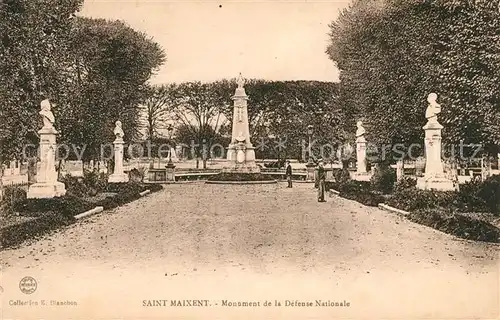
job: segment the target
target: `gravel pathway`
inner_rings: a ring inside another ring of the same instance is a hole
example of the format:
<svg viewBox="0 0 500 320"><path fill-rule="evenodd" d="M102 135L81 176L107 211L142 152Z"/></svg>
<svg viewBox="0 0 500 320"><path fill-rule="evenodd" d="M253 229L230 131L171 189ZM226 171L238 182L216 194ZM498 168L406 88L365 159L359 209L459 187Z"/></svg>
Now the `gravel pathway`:
<svg viewBox="0 0 500 320"><path fill-rule="evenodd" d="M43 317L54 319L195 319L264 319L401 318L445 319L450 318L499 318L499 246L461 240L406 220L390 213L336 197L328 198L326 203L317 203L311 184L296 184L293 189L285 188L286 184L231 186L194 184L166 185L164 190L117 209L94 216L21 248L2 252L3 318L39 319ZM31 308L7 305L11 299L61 299L78 301L78 307ZM144 307L143 299L207 299L212 307ZM349 301L350 307L300 307L286 306L287 301L301 302L321 300ZM28 297L19 291L19 280L26 275L34 276L38 283L38 290ZM223 301L258 301L262 307L252 308L223 306ZM264 301L280 301L283 306L263 307Z"/></svg>

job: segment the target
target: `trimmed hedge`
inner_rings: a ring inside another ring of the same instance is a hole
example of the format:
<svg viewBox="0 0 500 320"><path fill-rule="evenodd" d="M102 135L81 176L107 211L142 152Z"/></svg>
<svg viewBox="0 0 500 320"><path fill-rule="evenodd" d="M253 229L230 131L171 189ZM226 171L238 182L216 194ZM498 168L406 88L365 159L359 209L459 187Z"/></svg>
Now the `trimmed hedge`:
<svg viewBox="0 0 500 320"><path fill-rule="evenodd" d="M498 228L487 222L454 213L447 213L442 210L436 209L432 209L430 210L421 210L410 212L409 219L414 222L425 225L446 233L454 235L460 238L469 240L499 243L500 231Z"/></svg>
<svg viewBox="0 0 500 320"><path fill-rule="evenodd" d="M496 175L488 178L481 184L477 193L477 197L483 200L486 206L491 212L496 214L500 214L500 175Z"/></svg>
<svg viewBox="0 0 500 320"><path fill-rule="evenodd" d="M435 209L452 205L456 200L456 193L452 191L448 192L442 192L430 190L422 190L412 187L413 188L398 189L388 198L386 203L390 206L407 211L424 210Z"/></svg>
<svg viewBox="0 0 500 320"><path fill-rule="evenodd" d="M148 184L144 186L144 190L142 191L149 190L151 191L151 193L157 192L163 190L163 186L159 184Z"/></svg>
<svg viewBox="0 0 500 320"><path fill-rule="evenodd" d="M444 192L417 189L415 179L404 178L395 185L393 194L385 196L379 192L373 191L373 183L351 180L343 183L333 182L327 182L327 189L334 189L340 192L340 196L344 198L357 201L368 206L376 206L380 203L385 203L393 207L410 212L408 217L411 221L428 226L446 233L468 240L492 242L499 243L500 229L488 222L459 214L462 212L484 212L497 213L498 205L500 199L498 177L493 177L482 183L473 182L462 186L459 192L454 191Z"/></svg>
<svg viewBox="0 0 500 320"><path fill-rule="evenodd" d="M74 223L76 220L74 216L94 208L101 205L105 210L112 209L140 198L140 192L144 191L148 189L152 192L157 192L164 188L160 185L146 185L130 182L131 183L113 184L109 184L107 188L109 192L113 191L117 194L92 203L76 196L69 194L62 197L47 199L27 199L18 202L13 206L13 210L23 216L35 217L35 219L29 220L18 224L10 225L1 229L1 248L6 248L18 245L26 240L38 237L64 226Z"/></svg>
<svg viewBox="0 0 500 320"><path fill-rule="evenodd" d="M269 181L276 180L276 178L271 175L259 173L219 173L219 174L208 177L208 181Z"/></svg>
<svg viewBox="0 0 500 320"><path fill-rule="evenodd" d="M64 226L70 225L76 221L75 217L56 213L48 212L38 217L38 218L21 223L5 227L0 230L2 234L0 238L1 248L4 249L22 244L24 241L42 236L49 232Z"/></svg>
<svg viewBox="0 0 500 320"><path fill-rule="evenodd" d="M348 182L351 181L351 176L349 170L346 168L340 168L342 169L335 168L332 173L336 183L343 184Z"/></svg>
<svg viewBox="0 0 500 320"><path fill-rule="evenodd" d="M27 199L21 202L16 203L13 208L15 212L17 212L24 216L43 216L48 213L51 213L68 217L72 217L80 213L93 209L95 205L73 195L66 195L61 197L46 199Z"/></svg>
<svg viewBox="0 0 500 320"><path fill-rule="evenodd" d="M149 188L147 187L149 186L135 182L128 182L126 183L112 183L107 186L106 190L107 192L120 193L136 193L138 194L143 191Z"/></svg>
<svg viewBox="0 0 500 320"><path fill-rule="evenodd" d="M382 162L376 166L375 171L373 175L370 180L371 185L372 189L381 192L385 194L389 194L393 191L396 180L396 172L390 167L388 163Z"/></svg>
<svg viewBox="0 0 500 320"><path fill-rule="evenodd" d="M106 173L101 173L94 171L84 170L83 177L74 177L68 174L60 180L65 184L66 188L68 194L70 194L81 197L84 196L93 196L99 193L105 191L108 185Z"/></svg>
<svg viewBox="0 0 500 320"><path fill-rule="evenodd" d="M370 182L363 181L350 180L344 183L330 182L326 182L326 190L334 189L340 192L340 196L347 199L357 201L365 205L370 206L378 206L379 203L383 203L385 200L384 196L381 193L371 190L371 186Z"/></svg>
<svg viewBox="0 0 500 320"><path fill-rule="evenodd" d="M421 190L417 188L410 182L403 180L396 185L394 192L388 199L387 204L393 207L407 211L424 210L442 208L459 212L476 212L481 213L486 212L498 215L500 212L500 177L494 176L482 182L469 182L460 186L460 191L445 191Z"/></svg>

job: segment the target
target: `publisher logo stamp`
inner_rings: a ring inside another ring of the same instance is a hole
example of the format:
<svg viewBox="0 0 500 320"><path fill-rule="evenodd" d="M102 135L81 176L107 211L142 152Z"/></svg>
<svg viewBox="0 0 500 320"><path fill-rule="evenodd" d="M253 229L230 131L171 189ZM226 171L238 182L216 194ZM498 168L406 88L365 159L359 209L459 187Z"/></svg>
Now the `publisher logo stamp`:
<svg viewBox="0 0 500 320"><path fill-rule="evenodd" d="M22 278L19 284L19 287L22 293L23 292L25 294L31 294L35 292L37 288L37 284L36 280L32 277L31 276L27 276L23 278Z"/></svg>

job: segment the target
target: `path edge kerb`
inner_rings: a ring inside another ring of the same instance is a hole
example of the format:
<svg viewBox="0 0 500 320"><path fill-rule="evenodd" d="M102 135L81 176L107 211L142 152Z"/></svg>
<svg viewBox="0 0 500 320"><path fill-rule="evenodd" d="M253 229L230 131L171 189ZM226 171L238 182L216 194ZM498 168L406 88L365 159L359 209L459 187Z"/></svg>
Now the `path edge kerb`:
<svg viewBox="0 0 500 320"><path fill-rule="evenodd" d="M398 214L405 215L403 216L408 216L411 214L407 211L395 208L383 203L380 203L377 207L383 210Z"/></svg>
<svg viewBox="0 0 500 320"><path fill-rule="evenodd" d="M269 181L206 181L205 184L216 184L225 185L223 184L232 185L246 185L265 184L275 184L279 182L276 180L271 180Z"/></svg>
<svg viewBox="0 0 500 320"><path fill-rule="evenodd" d="M89 210L74 216L75 219L77 220L81 219L100 213L104 211L104 207L100 206L98 206L93 209ZM151 192L150 188L139 193L141 197L143 197L151 193Z"/></svg>

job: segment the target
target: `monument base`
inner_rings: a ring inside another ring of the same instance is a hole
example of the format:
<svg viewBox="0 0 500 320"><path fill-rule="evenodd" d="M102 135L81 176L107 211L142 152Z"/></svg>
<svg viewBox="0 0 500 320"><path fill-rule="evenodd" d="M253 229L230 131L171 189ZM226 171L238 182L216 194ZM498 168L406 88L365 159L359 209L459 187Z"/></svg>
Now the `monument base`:
<svg viewBox="0 0 500 320"><path fill-rule="evenodd" d="M64 196L66 193L66 191L64 183L58 182L52 183L36 183L30 186L27 194L27 198L31 199L32 198L51 198Z"/></svg>
<svg viewBox="0 0 500 320"><path fill-rule="evenodd" d="M254 163L252 164L231 164L223 168L222 171L224 173L260 173L260 167Z"/></svg>
<svg viewBox="0 0 500 320"><path fill-rule="evenodd" d="M111 183L125 183L129 181L129 179L128 175L124 173L125 174L111 174L108 179L108 182Z"/></svg>
<svg viewBox="0 0 500 320"><path fill-rule="evenodd" d="M454 191L458 190L458 185L457 185L451 180L444 177L433 177L429 178L423 177L417 179L417 188L424 190L448 191Z"/></svg>
<svg viewBox="0 0 500 320"><path fill-rule="evenodd" d="M353 174L353 180L360 181L370 181L370 180L372 176L371 174L367 172L365 173L357 173L357 172Z"/></svg>

